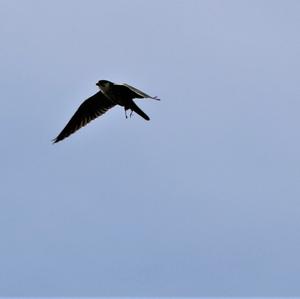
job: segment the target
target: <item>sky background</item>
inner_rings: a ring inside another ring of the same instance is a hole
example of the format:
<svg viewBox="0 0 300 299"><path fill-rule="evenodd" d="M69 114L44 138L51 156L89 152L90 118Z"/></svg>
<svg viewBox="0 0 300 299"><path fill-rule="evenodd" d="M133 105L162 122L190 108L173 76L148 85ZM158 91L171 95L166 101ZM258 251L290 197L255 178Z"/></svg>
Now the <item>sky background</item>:
<svg viewBox="0 0 300 299"><path fill-rule="evenodd" d="M0 0L0 88L1 92L0 127L0 296L296 296L300 294L300 116L300 0L261 0L137 1L74 1L68 0L32 1ZM126 121L122 107L115 108L62 142L52 146L51 141L61 130L82 101L97 91L95 83L101 79L128 83L150 94L159 96L163 101L138 100L139 105L151 118L150 123L135 115Z"/></svg>

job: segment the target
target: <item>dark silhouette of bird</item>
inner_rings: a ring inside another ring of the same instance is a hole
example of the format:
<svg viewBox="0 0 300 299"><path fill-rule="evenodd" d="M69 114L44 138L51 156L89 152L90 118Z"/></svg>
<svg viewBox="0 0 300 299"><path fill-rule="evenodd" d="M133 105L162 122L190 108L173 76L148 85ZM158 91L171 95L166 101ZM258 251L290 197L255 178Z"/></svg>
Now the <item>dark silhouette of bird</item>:
<svg viewBox="0 0 300 299"><path fill-rule="evenodd" d="M127 117L127 110L131 110L130 116L131 118L133 111L149 122L149 116L142 111L135 103L132 99L137 98L149 98L159 100L157 97L153 97L127 84L118 84L105 80L99 80L96 84L101 90L87 99L82 103L65 127L53 141L55 143L61 141L75 132L96 118L100 116L113 107L117 105L124 107L126 119Z"/></svg>

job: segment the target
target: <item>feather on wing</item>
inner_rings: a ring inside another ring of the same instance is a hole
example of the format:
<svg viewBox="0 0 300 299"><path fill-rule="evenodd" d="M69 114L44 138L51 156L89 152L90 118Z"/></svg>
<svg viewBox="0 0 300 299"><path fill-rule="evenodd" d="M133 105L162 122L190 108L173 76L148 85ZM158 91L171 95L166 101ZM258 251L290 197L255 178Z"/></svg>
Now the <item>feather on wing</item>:
<svg viewBox="0 0 300 299"><path fill-rule="evenodd" d="M104 114L108 110L116 105L111 101L100 91L89 98L82 103L77 110L65 127L53 141L54 144L60 141L74 133L81 128L96 118Z"/></svg>
<svg viewBox="0 0 300 299"><path fill-rule="evenodd" d="M149 98L157 100L160 100L156 97L153 97L136 88L131 86L131 85L125 83L122 85L126 87L136 95L132 97L135 98Z"/></svg>

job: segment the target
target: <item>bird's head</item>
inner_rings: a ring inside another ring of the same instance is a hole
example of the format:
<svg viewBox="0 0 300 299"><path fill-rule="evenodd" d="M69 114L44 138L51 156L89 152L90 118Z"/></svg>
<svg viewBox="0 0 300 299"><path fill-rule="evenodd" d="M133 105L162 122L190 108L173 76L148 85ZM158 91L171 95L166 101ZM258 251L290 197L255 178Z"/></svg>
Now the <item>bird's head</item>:
<svg viewBox="0 0 300 299"><path fill-rule="evenodd" d="M99 80L96 84L103 92L107 92L113 84L112 82L105 80Z"/></svg>

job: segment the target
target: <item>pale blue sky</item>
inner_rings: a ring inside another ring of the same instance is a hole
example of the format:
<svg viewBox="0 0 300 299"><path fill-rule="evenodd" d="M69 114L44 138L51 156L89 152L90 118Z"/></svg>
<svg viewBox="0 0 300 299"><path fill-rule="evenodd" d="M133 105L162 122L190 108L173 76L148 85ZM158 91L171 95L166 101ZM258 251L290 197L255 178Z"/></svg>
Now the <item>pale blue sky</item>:
<svg viewBox="0 0 300 299"><path fill-rule="evenodd" d="M113 1L32 1L0 0L0 85L1 89L0 164L0 296L295 296L300 294L300 132L300 1L285 0ZM122 108L116 108L59 144L52 145L50 141L63 127L83 100L97 91L95 83L100 79L129 83L150 94L160 96L162 101L139 101L139 105L152 118L149 123L136 116L126 121Z"/></svg>

